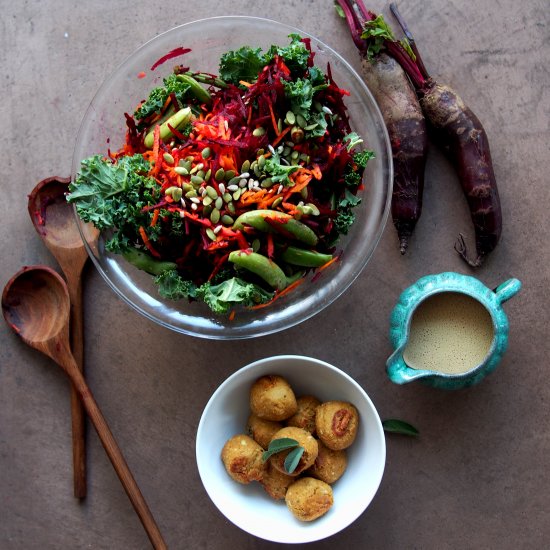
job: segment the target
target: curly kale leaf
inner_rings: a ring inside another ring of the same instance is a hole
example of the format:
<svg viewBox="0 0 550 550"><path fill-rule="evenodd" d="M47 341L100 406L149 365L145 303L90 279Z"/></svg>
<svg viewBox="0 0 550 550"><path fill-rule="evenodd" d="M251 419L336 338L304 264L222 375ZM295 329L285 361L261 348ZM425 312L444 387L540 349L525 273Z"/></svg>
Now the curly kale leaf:
<svg viewBox="0 0 550 550"><path fill-rule="evenodd" d="M336 230L340 234L344 234L344 235L348 233L355 220L355 215L351 208L338 208L337 215L334 221Z"/></svg>
<svg viewBox="0 0 550 550"><path fill-rule="evenodd" d="M314 100L315 88L310 79L304 78L298 78L293 81L283 81L285 96L289 101L291 110L297 115L301 115L306 120L306 137L311 138L320 137L324 135L328 124L326 118L326 113L314 107Z"/></svg>
<svg viewBox="0 0 550 550"><path fill-rule="evenodd" d="M155 284L158 285L158 293L164 298L172 300L191 299L196 297L197 286L192 281L183 279L174 268L163 272L154 279Z"/></svg>
<svg viewBox="0 0 550 550"><path fill-rule="evenodd" d="M308 60L310 56L310 52L299 35L293 33L288 36L291 40L289 45L284 47L276 46L272 46L268 52L268 55L270 59L277 55L283 58L284 62L293 74L302 74L306 71Z"/></svg>
<svg viewBox="0 0 550 550"><path fill-rule="evenodd" d="M365 151L358 152L353 155L353 160L359 169L365 169L369 160L375 158L374 152L370 150L363 150Z"/></svg>
<svg viewBox="0 0 550 550"><path fill-rule="evenodd" d="M220 56L219 75L222 80L226 82L238 85L241 80L247 82L254 82L262 69L268 62L268 58L262 52L261 48L252 48L248 46L244 46L236 50L229 51Z"/></svg>
<svg viewBox="0 0 550 550"><path fill-rule="evenodd" d="M147 220L147 214L142 213L142 208L147 204L144 191L154 186L154 181L147 176L150 166L149 162L145 161L141 155L135 155L131 157L123 157L115 164L99 155L95 155L82 161L80 171L75 180L69 187L68 202L76 204L77 213L84 222L91 222L100 230L119 227L128 224L132 226L141 225Z"/></svg>
<svg viewBox="0 0 550 550"><path fill-rule="evenodd" d="M310 80L308 79L297 78L293 81L282 81L286 97L290 102L291 109L296 115L300 114L307 120L309 117L309 113L312 107L314 91Z"/></svg>
<svg viewBox="0 0 550 550"><path fill-rule="evenodd" d="M176 74L172 74L163 79L163 86L155 88L151 91L147 100L138 107L134 114L134 119L139 120L145 118L157 112L160 112L164 104L171 93L174 93L177 99L180 103L184 103L189 91L191 87L188 83L179 79Z"/></svg>
<svg viewBox="0 0 550 550"><path fill-rule="evenodd" d="M221 80L236 85L241 81L252 83L256 81L263 67L270 63L276 55L281 57L293 75L303 75L306 71L310 52L298 34L290 34L291 43L287 46L272 45L265 54L261 48L252 48L248 46L244 46L236 50L232 50L225 53L220 57L219 76ZM324 83L324 75L317 69L309 68L310 72L314 77L315 83Z"/></svg>
<svg viewBox="0 0 550 550"><path fill-rule="evenodd" d="M275 151L266 161L263 170L271 179L275 183L281 183L284 185L291 185L292 183L289 177L291 173L299 169L299 165L288 165L282 164L280 155Z"/></svg>
<svg viewBox="0 0 550 550"><path fill-rule="evenodd" d="M218 284L213 284L210 282L205 283L198 288L196 292L196 297L204 301L215 314L226 314L233 307L237 305L248 306L252 306L266 302L273 298L273 293L265 290L253 283L248 283L237 277L233 277Z"/></svg>
<svg viewBox="0 0 550 550"><path fill-rule="evenodd" d="M344 176L344 181L347 187L352 188L359 186L362 180L362 176L369 160L376 157L375 156L374 152L370 150L366 150L353 154L352 162L348 163Z"/></svg>

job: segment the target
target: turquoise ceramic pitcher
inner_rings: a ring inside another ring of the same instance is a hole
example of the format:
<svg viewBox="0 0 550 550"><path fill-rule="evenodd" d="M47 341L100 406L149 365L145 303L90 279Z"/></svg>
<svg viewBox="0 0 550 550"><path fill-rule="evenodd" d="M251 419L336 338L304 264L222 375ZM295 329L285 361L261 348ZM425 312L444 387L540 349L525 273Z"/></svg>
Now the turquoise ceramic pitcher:
<svg viewBox="0 0 550 550"><path fill-rule="evenodd" d="M508 345L509 322L501 304L520 291L521 283L516 279L509 279L492 291L475 277L449 272L424 276L402 293L391 315L390 324L390 340L395 351L387 361L387 374L392 381L398 384L403 384L417 380L434 387L449 389L456 389L470 386L479 382L497 366ZM488 350L481 361L458 373L445 373L436 368L411 368L406 362L404 357L411 334L411 322L418 307L429 297L447 298L439 293L451 293L459 299L465 295L484 307L479 311L488 317L484 310L489 314L492 324L492 340L488 340Z"/></svg>

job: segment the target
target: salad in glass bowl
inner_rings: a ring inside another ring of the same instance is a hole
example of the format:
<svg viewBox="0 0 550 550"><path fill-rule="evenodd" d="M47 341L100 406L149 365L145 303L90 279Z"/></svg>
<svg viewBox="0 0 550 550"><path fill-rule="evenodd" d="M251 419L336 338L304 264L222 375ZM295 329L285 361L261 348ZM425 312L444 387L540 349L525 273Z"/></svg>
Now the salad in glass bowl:
<svg viewBox="0 0 550 550"><path fill-rule="evenodd" d="M211 319L223 318L222 323L234 322L234 317L275 307L275 303L321 275L322 271L343 260L339 242L353 227L365 186L371 185L364 173L369 162L377 155L351 127L346 100L350 93L332 74L331 65L318 66L311 36L287 31L284 41L265 47L243 44L219 54L216 71L189 64L192 49L180 46L163 55L150 67L163 76L125 115L125 138L117 146L110 141L107 154L96 153L81 159L68 196L82 222L93 224L102 234L102 247L106 254L117 256L150 276L160 299L166 302L207 305Z"/></svg>

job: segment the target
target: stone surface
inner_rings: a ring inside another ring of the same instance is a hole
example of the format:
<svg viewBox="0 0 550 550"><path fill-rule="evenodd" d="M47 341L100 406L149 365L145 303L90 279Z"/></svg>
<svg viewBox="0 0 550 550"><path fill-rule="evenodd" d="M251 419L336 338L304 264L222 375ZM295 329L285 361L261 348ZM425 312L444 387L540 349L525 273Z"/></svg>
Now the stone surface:
<svg viewBox="0 0 550 550"><path fill-rule="evenodd" d="M85 276L86 369L88 381L171 548L272 548L276 545L249 536L229 523L211 503L200 482L195 463L194 438L201 411L215 388L231 373L252 360L277 353L309 354L345 369L368 391L383 418L403 417L421 430L418 440L388 435L387 467L379 492L367 511L344 532L316 544L315 548L543 548L550 538L550 497L546 485L549 452L550 388L548 384L550 255L547 238L550 97L548 63L550 53L548 4L545 0L448 2L410 0L401 4L430 71L456 88L482 120L489 135L502 202L504 226L502 242L476 275L491 288L513 275L523 281L525 289L505 306L511 325L509 349L500 367L480 386L450 393L418 385L395 386L384 376L385 361L391 350L388 338L388 316L401 291L422 275L449 270L472 273L452 249L458 232L473 235L468 212L455 175L441 153L432 147L427 168L424 211L407 255L401 258L391 220L370 263L348 292L318 316L283 333L242 342L210 342L175 334L146 320L118 299L90 265ZM0 202L0 285L24 264L56 264L37 237L26 213L26 196L42 177L70 174L72 150L78 126L96 89L124 58L146 40L175 25L213 15L250 14L293 23L330 44L359 69L359 59L342 22L334 13L331 0L235 1L224 6L219 1L145 3L131 1L3 1L0 22L0 134L2 198ZM28 347L0 323L0 545L1 549L110 548L148 548L148 540L92 429L88 438L88 497L81 504L72 497L69 385L61 371ZM384 3L373 0L369 8L387 11ZM254 35L243 36L243 43L254 43Z"/></svg>

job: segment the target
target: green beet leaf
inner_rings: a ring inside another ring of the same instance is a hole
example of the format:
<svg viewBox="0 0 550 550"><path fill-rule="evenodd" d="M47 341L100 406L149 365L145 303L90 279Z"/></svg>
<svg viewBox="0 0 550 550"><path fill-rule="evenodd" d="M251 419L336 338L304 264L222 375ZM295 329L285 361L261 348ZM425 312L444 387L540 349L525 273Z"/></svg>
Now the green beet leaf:
<svg viewBox="0 0 550 550"><path fill-rule="evenodd" d="M397 419L388 419L381 422L385 432L395 433L405 435L414 436L414 437L419 435L419 431L415 427L408 423L404 421Z"/></svg>
<svg viewBox="0 0 550 550"><path fill-rule="evenodd" d="M284 468L287 473L291 474L295 471L302 456L305 450L300 446L295 448L290 452L288 454L284 462Z"/></svg>
<svg viewBox="0 0 550 550"><path fill-rule="evenodd" d="M267 450L262 455L262 459L265 463L271 456L278 453L289 449L293 449L299 447L299 443L295 439L289 438L279 438L270 442Z"/></svg>

